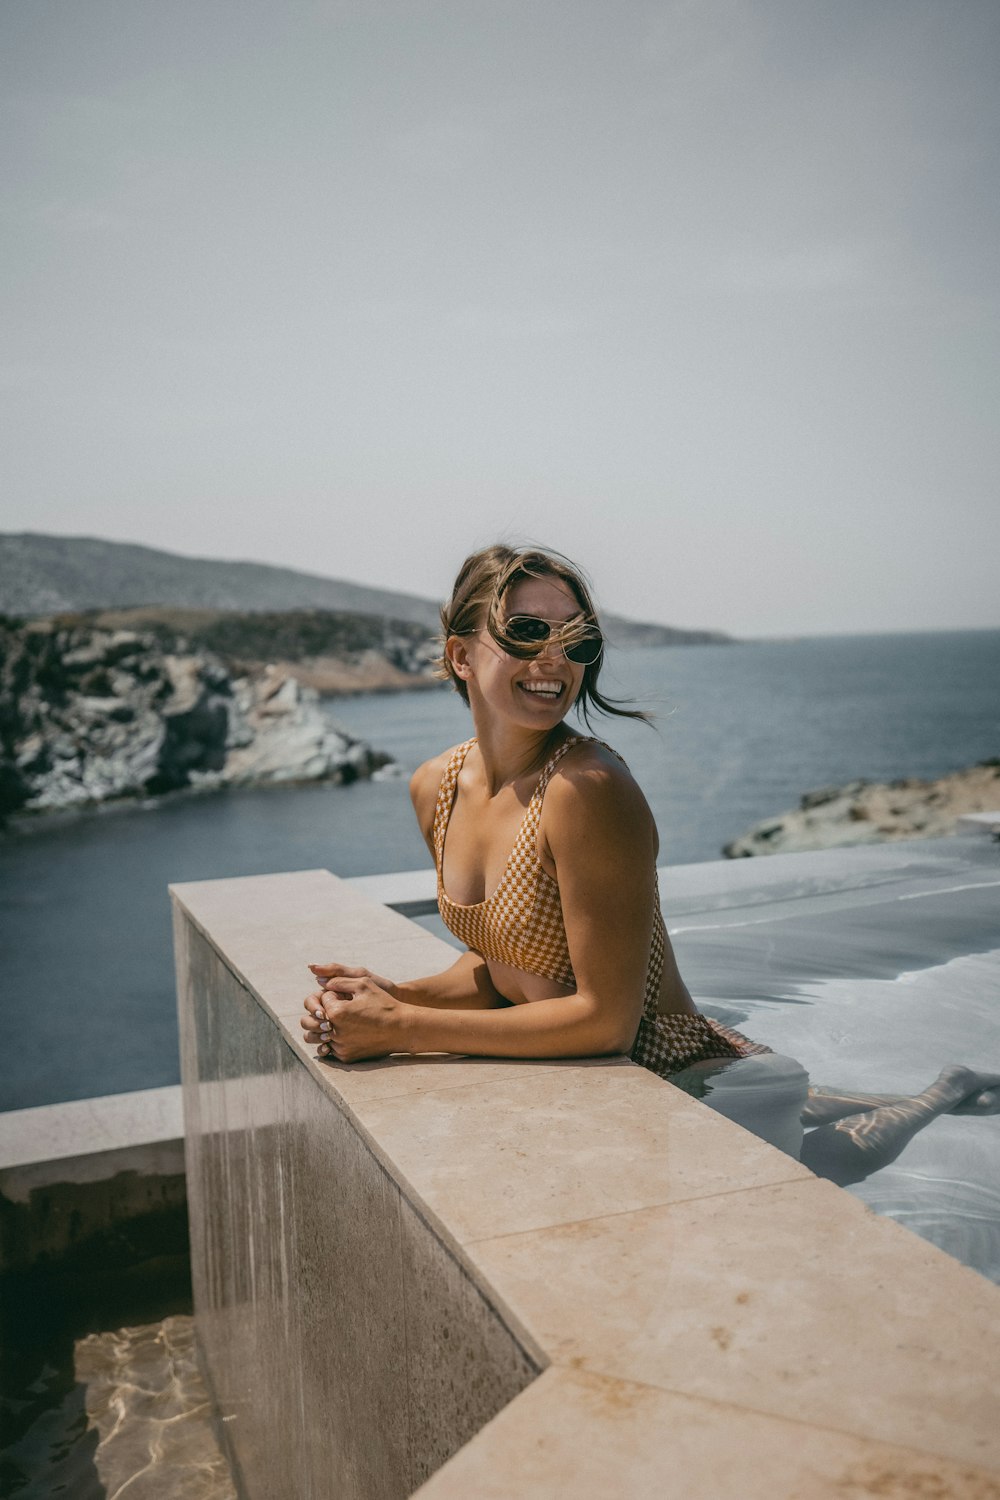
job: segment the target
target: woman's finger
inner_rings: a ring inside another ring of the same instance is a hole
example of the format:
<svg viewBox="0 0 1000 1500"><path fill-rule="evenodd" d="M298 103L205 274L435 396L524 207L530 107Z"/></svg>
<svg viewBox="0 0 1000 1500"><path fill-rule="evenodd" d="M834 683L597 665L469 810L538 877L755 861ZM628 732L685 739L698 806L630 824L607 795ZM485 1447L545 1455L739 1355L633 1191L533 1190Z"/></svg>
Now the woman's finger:
<svg viewBox="0 0 1000 1500"><path fill-rule="evenodd" d="M302 1018L299 1023L306 1040L313 1042L318 1042L328 1038L333 1029L331 1021L325 1019L320 1022L310 1018Z"/></svg>
<svg viewBox="0 0 1000 1500"><path fill-rule="evenodd" d="M366 977L337 977L327 981L322 998L327 1004L336 1003L338 999L351 999L355 995L364 991L370 983L370 978Z"/></svg>

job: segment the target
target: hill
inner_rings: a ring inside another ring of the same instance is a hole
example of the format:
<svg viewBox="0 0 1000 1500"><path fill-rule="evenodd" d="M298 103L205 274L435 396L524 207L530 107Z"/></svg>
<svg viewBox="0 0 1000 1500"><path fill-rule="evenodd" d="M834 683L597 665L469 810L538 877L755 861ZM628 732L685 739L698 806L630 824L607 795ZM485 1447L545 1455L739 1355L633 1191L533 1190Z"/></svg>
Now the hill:
<svg viewBox="0 0 1000 1500"><path fill-rule="evenodd" d="M89 538L23 533L0 535L0 609L11 615L40 616L155 604L194 609L281 612L300 609L317 609L379 615L435 628L438 610L431 600L270 565L192 558L143 546Z"/></svg>
<svg viewBox="0 0 1000 1500"><path fill-rule="evenodd" d="M437 629L438 604L425 598L265 564L192 558L148 547L93 538L19 533L0 535L0 611L12 615L33 617L150 605L249 613L306 610L338 611L375 616ZM721 633L647 624L607 615L608 634L620 645L699 644L729 640Z"/></svg>

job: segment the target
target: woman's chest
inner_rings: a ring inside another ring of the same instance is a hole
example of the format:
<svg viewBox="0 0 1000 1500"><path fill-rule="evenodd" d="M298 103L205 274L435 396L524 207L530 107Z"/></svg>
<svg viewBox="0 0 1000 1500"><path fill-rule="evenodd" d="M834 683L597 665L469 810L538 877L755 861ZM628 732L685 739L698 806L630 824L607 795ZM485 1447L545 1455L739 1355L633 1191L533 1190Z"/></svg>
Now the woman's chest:
<svg viewBox="0 0 1000 1500"><path fill-rule="evenodd" d="M535 859L539 810L537 804L513 788L506 788L493 798L464 792L460 786L446 827L442 867L443 884L449 898L459 905L476 905L495 892L507 873L514 851Z"/></svg>

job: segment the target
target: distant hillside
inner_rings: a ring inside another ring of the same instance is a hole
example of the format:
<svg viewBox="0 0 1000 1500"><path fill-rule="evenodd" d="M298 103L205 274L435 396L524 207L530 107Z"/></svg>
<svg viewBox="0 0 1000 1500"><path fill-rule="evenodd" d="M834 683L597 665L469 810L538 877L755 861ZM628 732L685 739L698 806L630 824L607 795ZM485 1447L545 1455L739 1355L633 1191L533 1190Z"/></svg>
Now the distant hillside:
<svg viewBox="0 0 1000 1500"><path fill-rule="evenodd" d="M244 612L319 609L378 615L437 627L437 606L430 600L269 565L191 558L147 547L83 537L66 537L24 533L0 535L0 608L7 614L34 616L154 604Z"/></svg>
<svg viewBox="0 0 1000 1500"><path fill-rule="evenodd" d="M189 609L232 610L248 613L315 609L377 616L437 628L438 604L424 598L264 564L191 558L147 547L92 538L23 533L0 535L0 612L17 616L41 616L157 604ZM729 640L720 632L677 629L606 616L607 627L615 642L624 645L699 644Z"/></svg>

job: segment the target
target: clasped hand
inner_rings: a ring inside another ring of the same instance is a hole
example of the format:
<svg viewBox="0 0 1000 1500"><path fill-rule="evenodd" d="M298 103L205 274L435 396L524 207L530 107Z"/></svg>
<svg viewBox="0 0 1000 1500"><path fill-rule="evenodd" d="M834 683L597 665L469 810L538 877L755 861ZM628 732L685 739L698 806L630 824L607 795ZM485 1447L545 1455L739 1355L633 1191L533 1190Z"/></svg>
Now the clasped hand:
<svg viewBox="0 0 1000 1500"><path fill-rule="evenodd" d="M320 1057L332 1056L342 1063L380 1057L400 1048L400 1029L403 1007L396 995L393 982L364 968L331 963L308 965L321 988L307 997L303 1004L308 1015L300 1021L306 1043L317 1046Z"/></svg>

